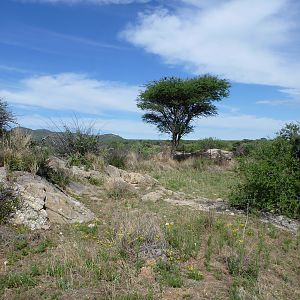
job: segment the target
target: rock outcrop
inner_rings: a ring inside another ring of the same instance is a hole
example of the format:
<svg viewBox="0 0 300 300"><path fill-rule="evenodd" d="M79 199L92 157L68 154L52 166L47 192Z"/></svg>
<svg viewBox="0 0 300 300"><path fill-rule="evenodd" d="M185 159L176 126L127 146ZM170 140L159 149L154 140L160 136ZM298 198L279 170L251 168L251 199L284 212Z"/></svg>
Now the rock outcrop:
<svg viewBox="0 0 300 300"><path fill-rule="evenodd" d="M105 172L110 178L119 179L123 180L124 181L129 184L134 185L149 186L154 185L158 183L159 182L152 177L148 175L143 175L139 173L132 172L128 172L124 170L122 170L110 165L108 165L105 170Z"/></svg>
<svg viewBox="0 0 300 300"><path fill-rule="evenodd" d="M55 171L59 171L63 172L68 175L86 179L93 178L103 180L108 180L112 179L125 182L132 185L154 185L158 182L155 179L148 175L143 175L139 173L131 172L126 171L113 166L109 165L105 167L104 172L100 172L95 170L86 170L82 168L75 166L68 167L66 162L59 158L55 157L51 157L48 161L48 166Z"/></svg>
<svg viewBox="0 0 300 300"><path fill-rule="evenodd" d="M51 223L55 223L64 224L62 223L88 222L94 219L94 214L80 202L69 196L42 178L26 172L15 172L13 186L20 199L20 206L16 212L12 217L11 222L15 224L22 224L27 226L31 229L47 229Z"/></svg>
<svg viewBox="0 0 300 300"><path fill-rule="evenodd" d="M219 149L209 149L204 152L204 156L214 160L220 159L227 160L232 160L234 155L233 152L229 151L227 151Z"/></svg>
<svg viewBox="0 0 300 300"><path fill-rule="evenodd" d="M52 156L48 159L48 167L49 167L55 171L58 171L62 172L67 175L72 176L79 178L83 178L87 179L94 178L100 180L104 179L104 174L98 171L94 170L86 170L82 167L74 166L68 166L66 161L63 160L59 158Z"/></svg>

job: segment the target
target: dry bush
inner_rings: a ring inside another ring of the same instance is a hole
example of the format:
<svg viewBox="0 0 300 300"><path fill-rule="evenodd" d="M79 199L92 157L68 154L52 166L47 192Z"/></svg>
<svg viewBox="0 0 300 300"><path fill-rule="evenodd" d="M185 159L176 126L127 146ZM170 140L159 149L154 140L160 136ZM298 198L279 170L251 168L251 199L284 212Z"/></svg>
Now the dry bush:
<svg viewBox="0 0 300 300"><path fill-rule="evenodd" d="M77 153L69 155L67 161L69 166L74 166L85 167L85 169L90 170L103 171L105 166L105 163L104 156L97 155L93 153L89 152L87 154L81 155Z"/></svg>
<svg viewBox="0 0 300 300"><path fill-rule="evenodd" d="M50 143L54 150L54 151L63 156L76 155L83 156L88 153L92 153L99 154L99 138L97 133L95 133L94 127L94 123L85 124L85 123L81 121L75 116L70 123L66 123L62 121L58 124L53 123L57 130L57 133L51 137Z"/></svg>
<svg viewBox="0 0 300 300"><path fill-rule="evenodd" d="M140 156L136 152L132 151L131 151L127 154L126 159L126 168L130 169L131 170L136 170L144 160L142 160Z"/></svg>
<svg viewBox="0 0 300 300"><path fill-rule="evenodd" d="M114 229L114 238L118 248L121 253L132 258L136 258L140 256L145 257L155 257L164 255L167 245L164 235L160 227L160 220L155 216L149 213L131 212L122 213L115 216L113 225Z"/></svg>
<svg viewBox="0 0 300 300"><path fill-rule="evenodd" d="M0 159L1 165L4 165L8 170L17 171L28 171L35 174L38 170L40 161L44 158L43 151L32 151L35 150L31 148L32 141L31 139L31 135L22 130L16 129L11 132L6 134L3 138L0 145L1 149L1 155Z"/></svg>
<svg viewBox="0 0 300 300"><path fill-rule="evenodd" d="M21 152L25 150L29 149L32 139L32 135L23 130L17 128L6 135L6 136L3 140L3 144L6 149L9 149L16 152Z"/></svg>
<svg viewBox="0 0 300 300"><path fill-rule="evenodd" d="M159 153L154 155L149 159L139 159L138 155L135 153L129 153L126 160L126 165L128 169L136 171L143 171L164 170L170 170L178 168L179 163L170 156L162 152Z"/></svg>
<svg viewBox="0 0 300 300"><path fill-rule="evenodd" d="M234 161L225 161L221 164L207 158L195 157L191 157L184 160L179 161L172 158L171 156L164 153L160 153L152 156L151 159L144 160L139 158L135 153L129 153L127 157L126 165L128 169L141 172L146 171L146 172L157 171L185 170L194 170L205 171L203 170L212 171L217 171L232 170L234 166Z"/></svg>
<svg viewBox="0 0 300 300"><path fill-rule="evenodd" d="M99 171L103 171L105 166L105 162L103 157L89 152L85 155L86 159L89 163L90 165L90 169Z"/></svg>

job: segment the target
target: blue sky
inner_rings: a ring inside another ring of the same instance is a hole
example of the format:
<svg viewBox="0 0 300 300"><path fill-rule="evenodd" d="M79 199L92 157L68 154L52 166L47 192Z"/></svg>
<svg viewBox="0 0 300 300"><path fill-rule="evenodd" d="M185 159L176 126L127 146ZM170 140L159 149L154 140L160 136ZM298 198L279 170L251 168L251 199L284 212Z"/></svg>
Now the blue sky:
<svg viewBox="0 0 300 300"><path fill-rule="evenodd" d="M300 18L300 3L296 0L274 0L270 1L252 0L113 0L0 0L0 97L6 100L19 117L20 125L32 128L50 128L61 120L70 121L74 114L84 122L95 121L96 129L103 133L115 133L127 138L146 138L161 139L166 137L158 133L155 128L141 121L142 113L135 107L138 93L146 82L166 76L190 77L207 73L216 74L228 79L232 82L231 96L218 104L219 113L217 117L200 119L195 122L196 128L187 138L198 139L211 136L216 138L231 139L270 137L286 123L300 119Z"/></svg>

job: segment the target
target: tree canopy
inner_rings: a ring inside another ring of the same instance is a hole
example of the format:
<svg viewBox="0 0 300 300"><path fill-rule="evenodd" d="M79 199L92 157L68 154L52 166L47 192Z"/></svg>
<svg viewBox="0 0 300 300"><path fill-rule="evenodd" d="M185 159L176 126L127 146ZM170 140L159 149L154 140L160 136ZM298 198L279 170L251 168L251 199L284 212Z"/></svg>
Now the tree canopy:
<svg viewBox="0 0 300 300"><path fill-rule="evenodd" d="M187 134L193 131L194 125L190 122L196 118L212 116L217 115L217 109L214 103L229 95L230 83L225 79L219 79L217 76L205 75L197 77L185 79L174 77L166 77L159 80L150 82L145 85L145 89L140 93L137 102L137 106L146 112L142 118L146 122L156 125L160 132L170 134L172 138L172 150L176 149L182 137Z"/></svg>

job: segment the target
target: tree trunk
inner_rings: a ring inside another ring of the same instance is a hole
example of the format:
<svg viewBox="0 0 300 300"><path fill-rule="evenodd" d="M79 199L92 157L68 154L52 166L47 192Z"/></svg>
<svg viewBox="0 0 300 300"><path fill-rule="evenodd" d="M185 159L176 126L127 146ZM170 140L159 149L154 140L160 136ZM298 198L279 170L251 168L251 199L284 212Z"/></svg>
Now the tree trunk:
<svg viewBox="0 0 300 300"><path fill-rule="evenodd" d="M179 137L177 133L173 133L172 135L171 150L171 154L173 158L174 156L176 151L179 144Z"/></svg>

